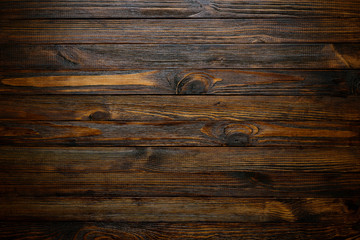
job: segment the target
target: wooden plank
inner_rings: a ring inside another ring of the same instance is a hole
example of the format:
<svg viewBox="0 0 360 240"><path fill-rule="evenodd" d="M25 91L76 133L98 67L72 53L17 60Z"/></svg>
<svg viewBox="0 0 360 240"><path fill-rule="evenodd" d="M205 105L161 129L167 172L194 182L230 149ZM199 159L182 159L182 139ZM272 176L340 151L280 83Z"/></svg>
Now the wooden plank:
<svg viewBox="0 0 360 240"><path fill-rule="evenodd" d="M103 1L88 0L84 1L67 0L61 1L31 1L17 0L7 1L3 0L0 6L0 15L3 18L102 18L232 18L255 17L296 17L300 16L315 17L322 17L326 16L337 17L359 17L359 1L355 0L341 1L343 0L334 0L330 2L319 0L297 0L293 1L277 0L258 0L254 1L238 0L236 1L226 0L189 1L177 0L169 1L165 0L141 1L143 0Z"/></svg>
<svg viewBox="0 0 360 240"><path fill-rule="evenodd" d="M248 198L186 198L182 197L174 198L94 198L68 198L54 197L52 198L1 198L0 205L2 212L0 220L14 220L19 221L23 220L66 221L137 221L156 222L160 221L173 222L202 221L241 222L329 222L356 223L359 218L358 212L359 204L358 199L343 199L335 198L325 199L321 198L291 199L270 199Z"/></svg>
<svg viewBox="0 0 360 240"><path fill-rule="evenodd" d="M103 148L96 147L82 148L65 147L61 148L34 148L12 147L0 147L0 170L10 172L21 171L31 173L41 172L46 173L66 172L70 173L103 172L110 172L114 173L126 171L153 172L167 172L188 173L238 171L248 172L257 171L266 172L270 171L323 173L360 172L360 148L356 147L320 148L275 148L269 147L249 148L245 147L241 148L227 147L216 148L206 147L119 147L113 148L109 147Z"/></svg>
<svg viewBox="0 0 360 240"><path fill-rule="evenodd" d="M303 96L313 95L318 96L347 96L360 94L360 71L353 70L343 71L314 71L274 70L258 70L208 69L199 70L193 69L171 69L166 70L155 70L107 72L9 72L0 73L0 94L126 94L199 94L222 95L270 95Z"/></svg>
<svg viewBox="0 0 360 240"><path fill-rule="evenodd" d="M34 221L22 222L17 221L15 222L7 221L5 222L0 222L0 232L1 236L5 239L11 240L28 239L35 239L42 240L46 239L51 240L83 240L87 238L83 236L80 238L75 237L76 233L84 227L91 226L84 223L76 222L32 222ZM105 236L107 235L107 230L104 229L103 231L99 231ZM117 236L123 236L119 232ZM93 234L89 232L89 236ZM122 226L120 223L118 226Z"/></svg>
<svg viewBox="0 0 360 240"><path fill-rule="evenodd" d="M191 239L251 239L255 240L274 239L284 240L301 239L323 240L324 239L355 239L360 236L360 232L357 224L307 223L252 223L190 222L174 222L170 223L156 222L143 222L139 223L121 222L110 223L108 222L0 222L0 235L7 239L12 240L24 238L33 239L45 239L50 237L54 240L64 240L75 239L79 240L92 239L104 239L108 238L119 239Z"/></svg>
<svg viewBox="0 0 360 240"><path fill-rule="evenodd" d="M356 96L347 98L325 97L305 97L231 96L114 96L19 96L0 96L0 105L3 106L0 115L0 120L90 120L151 121L208 120L233 120L237 121L260 120L293 120L297 121L306 120L320 120L329 121L333 120L360 121L360 98Z"/></svg>
<svg viewBox="0 0 360 240"><path fill-rule="evenodd" d="M0 143L4 146L12 145L17 146L131 146L230 146L336 146L358 146L360 142L360 126L355 122L325 122L321 121L299 122L264 122L259 121L249 122L219 121L174 121L150 122L70 121L55 122L37 121L0 121Z"/></svg>
<svg viewBox="0 0 360 240"><path fill-rule="evenodd" d="M169 19L153 20L149 19L121 20L27 20L18 21L12 20L0 21L0 43L50 44L83 43L136 43L140 44L177 43L197 43L201 44L210 43L218 44L261 43L313 43L360 42L360 18L345 19L340 21L335 18L298 18L294 19L288 18L276 19L195 19L191 20L181 19Z"/></svg>
<svg viewBox="0 0 360 240"><path fill-rule="evenodd" d="M125 44L49 45L0 45L0 64L2 70L28 69L41 70L110 70L133 69L193 68L194 66L201 69L206 68L290 68L313 69L355 69L360 68L360 44Z"/></svg>
<svg viewBox="0 0 360 240"><path fill-rule="evenodd" d="M31 172L16 170L1 169L1 181L0 196L5 197L52 197L56 196L99 197L187 197L275 197L281 198L316 197L360 197L360 173L308 173L293 171L286 172L240 171L210 172L205 170L199 173L178 172L172 171L167 172L141 171L127 170L125 165L124 171L117 171L71 172L67 170L47 173L39 172Z"/></svg>

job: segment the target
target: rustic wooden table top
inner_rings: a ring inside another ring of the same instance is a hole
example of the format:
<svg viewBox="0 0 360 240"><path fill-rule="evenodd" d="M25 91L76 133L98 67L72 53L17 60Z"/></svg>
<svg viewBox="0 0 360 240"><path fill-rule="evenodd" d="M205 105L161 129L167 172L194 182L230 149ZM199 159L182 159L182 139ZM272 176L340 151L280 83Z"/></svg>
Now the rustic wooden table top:
<svg viewBox="0 0 360 240"><path fill-rule="evenodd" d="M0 239L75 240L126 239L333 239L360 239L360 0L292 0L151 0L115 0L103 1L87 0L37 1L14 0L0 2Z"/></svg>

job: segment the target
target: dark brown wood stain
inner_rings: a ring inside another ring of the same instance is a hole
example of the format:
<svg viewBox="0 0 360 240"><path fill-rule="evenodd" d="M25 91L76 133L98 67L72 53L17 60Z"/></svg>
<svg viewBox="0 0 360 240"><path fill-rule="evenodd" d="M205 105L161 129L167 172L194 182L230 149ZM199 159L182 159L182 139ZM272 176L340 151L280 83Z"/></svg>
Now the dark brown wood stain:
<svg viewBox="0 0 360 240"><path fill-rule="evenodd" d="M34 1L13 0L0 2L0 238L13 240L28 239L46 240L158 239L356 239L360 238L360 6L359 1L285 0L210 0L96 1L92 0Z"/></svg>

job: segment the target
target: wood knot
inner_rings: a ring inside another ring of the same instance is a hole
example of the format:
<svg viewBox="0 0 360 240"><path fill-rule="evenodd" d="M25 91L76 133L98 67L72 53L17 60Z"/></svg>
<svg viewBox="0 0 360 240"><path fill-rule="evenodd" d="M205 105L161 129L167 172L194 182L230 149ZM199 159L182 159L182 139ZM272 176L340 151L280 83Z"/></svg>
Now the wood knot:
<svg viewBox="0 0 360 240"><path fill-rule="evenodd" d="M246 123L237 123L233 124L229 124L224 127L223 132L223 137L224 141L227 146L249 146L251 145L253 140L252 136L257 134L259 130L258 127L252 124Z"/></svg>
<svg viewBox="0 0 360 240"><path fill-rule="evenodd" d="M345 205L349 211L355 212L355 213L359 211L360 205L360 201L358 200L352 199L348 199L344 201Z"/></svg>
<svg viewBox="0 0 360 240"><path fill-rule="evenodd" d="M99 111L97 111L89 115L89 119L92 120L96 121L99 120L110 120L111 117L109 112Z"/></svg>
<svg viewBox="0 0 360 240"><path fill-rule="evenodd" d="M198 72L194 72L186 75L179 81L177 82L176 89L176 94L199 94L208 93L211 88L217 81L221 81L223 79L219 79L212 76L206 73Z"/></svg>
<svg viewBox="0 0 360 240"><path fill-rule="evenodd" d="M245 146L249 145L249 136L247 134L241 133L234 133L232 134L227 136L226 139L226 145L231 146Z"/></svg>
<svg viewBox="0 0 360 240"><path fill-rule="evenodd" d="M81 228L77 232L76 237L77 235L76 239L88 240L101 239L119 239L136 240L143 239L139 237L138 236L138 235L117 229L114 227L105 228L100 224L101 225L96 224L92 224L90 225L86 225Z"/></svg>
<svg viewBox="0 0 360 240"><path fill-rule="evenodd" d="M356 95L360 95L360 73L356 72L348 72L346 78L347 76L347 82L350 89L351 94Z"/></svg>

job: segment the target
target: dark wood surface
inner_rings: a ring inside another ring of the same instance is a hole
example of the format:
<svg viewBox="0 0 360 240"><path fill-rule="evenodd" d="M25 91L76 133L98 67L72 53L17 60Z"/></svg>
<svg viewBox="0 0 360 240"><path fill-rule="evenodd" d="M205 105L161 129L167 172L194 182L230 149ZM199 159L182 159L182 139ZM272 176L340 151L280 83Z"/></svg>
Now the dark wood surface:
<svg viewBox="0 0 360 240"><path fill-rule="evenodd" d="M240 0L236 1L230 0L208 0L204 1L200 0L191 1L177 0L170 1L166 0L154 0L150 2L139 0L130 0L118 1L114 0L106 1L85 0L77 1L72 0L56 1L36 1L16 0L8 1L2 0L1 5L0 12L3 18L18 18L22 19L41 18L241 18L264 17L268 18L283 17L339 17L343 18L350 17L359 17L359 4L358 0L350 0L346 1L338 0L329 1L317 0L296 0L292 1L280 0L258 0L254 1Z"/></svg>
<svg viewBox="0 0 360 240"><path fill-rule="evenodd" d="M277 171L239 171L231 170L219 172L215 170L211 171L207 168L201 169L202 172L191 173L187 172L176 172L171 170L149 171L126 170L126 166L122 171L109 170L105 171L94 170L84 173L80 171L71 171L72 166L66 162L62 163L69 165L68 169L49 172L40 172L32 168L30 173L18 170L7 173L2 171L2 182L6 187L0 190L1 197L29 197L33 196L40 197L54 196L91 197L153 197L179 196L196 197L274 197L278 198L299 197L307 198L312 197L360 197L360 173L316 173L318 174L291 171L287 172ZM147 164L156 164L155 160ZM17 192L13 193L15 188Z"/></svg>
<svg viewBox="0 0 360 240"><path fill-rule="evenodd" d="M4 222L0 224L0 230L4 238L11 239L20 239L25 237L29 239L44 239L48 238L58 240L66 240L71 239L80 240L84 239L91 240L99 239L99 237L114 239L150 239L152 240L161 239L239 239L266 240L281 239L287 240L300 239L312 239L316 240L331 239L355 239L359 237L359 228L358 224L353 224L305 223L239 223L199 222L188 222L190 223L176 222L167 223L161 222L120 223L98 222L56 222L52 223L44 222L20 222L12 223Z"/></svg>
<svg viewBox="0 0 360 240"><path fill-rule="evenodd" d="M293 147L283 148L263 147L259 148L245 147L238 148L230 147L213 148L209 147L103 147L33 147L29 148L19 147L1 147L0 168L2 172L52 173L61 172L77 173L96 172L106 173L108 171L115 173L120 173L124 171L133 172L171 172L178 173L225 172L235 171L244 172L282 172L286 174L293 173L316 173L314 177L319 173L338 173L339 177L343 173L355 173L360 172L360 149L356 147L321 148L317 147ZM190 160L184 162L183 158Z"/></svg>
<svg viewBox="0 0 360 240"><path fill-rule="evenodd" d="M360 97L322 97L256 96L203 96L199 102L197 96L100 96L74 96L70 98L66 96L28 96L0 97L0 104L3 108L0 114L0 120L95 120L146 121L157 121L190 120L194 121L205 120L220 120L243 121L254 120L271 121L275 120L284 121L299 121L303 120L312 121L316 120L343 121L355 121L360 119Z"/></svg>
<svg viewBox="0 0 360 240"><path fill-rule="evenodd" d="M14 70L19 69L40 70L44 69L53 70L108 70L162 68L187 68L195 66L199 68L279 68L326 69L360 69L360 44L342 44L312 43L310 44L99 44L25 45L5 44L1 45L0 62L3 70Z"/></svg>
<svg viewBox="0 0 360 240"><path fill-rule="evenodd" d="M360 42L360 18L351 18L340 21L335 18L307 18L300 20L288 18L277 18L275 19L220 19L213 20L205 19L191 20L187 19L135 20L46 20L17 21L13 20L0 21L0 43L52 44L81 43L136 43L140 44L169 43L196 43L201 44L210 43L214 44L269 43L302 43L313 42L328 43ZM318 33L313 31L317 28L322 28ZM294 33L289 34L290 30Z"/></svg>
<svg viewBox="0 0 360 240"><path fill-rule="evenodd" d="M68 220L81 221L112 221L157 222L161 221L168 222L209 221L232 222L323 222L358 223L358 200L343 198L333 198L275 199L218 197L214 198L206 197L148 197L144 198L130 197L116 197L106 198L96 197L96 202L93 197L84 197L80 198L72 196L73 197L48 197L24 198L20 197L14 198L8 196L5 200L2 196L0 205L3 210L2 217L11 220L16 220L20 218L24 220L61 221Z"/></svg>
<svg viewBox="0 0 360 240"><path fill-rule="evenodd" d="M308 0L304 1L180 0L39 1L0 1L0 239L74 240L125 239L340 239L359 239L360 235L360 5L358 0L342 1Z"/></svg>
<svg viewBox="0 0 360 240"><path fill-rule="evenodd" d="M205 146L222 146L272 146L277 147L286 146L360 146L360 127L358 122L327 122L315 121L293 122L258 122L214 121L154 121L146 122L90 121L0 121L1 125L0 132L0 144L7 146L93 146Z"/></svg>

